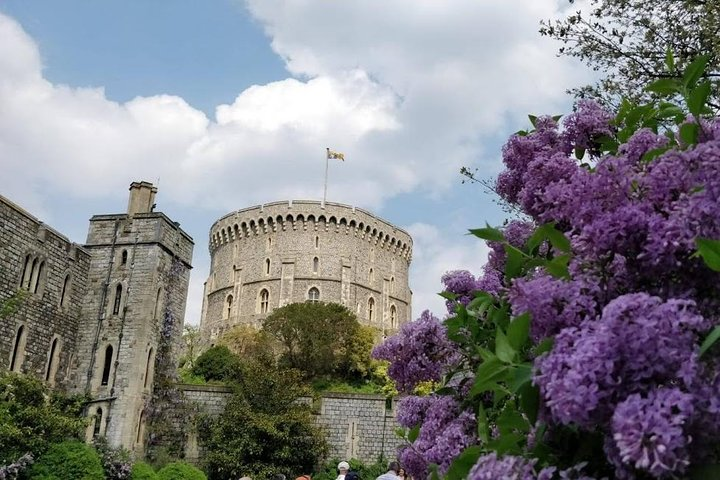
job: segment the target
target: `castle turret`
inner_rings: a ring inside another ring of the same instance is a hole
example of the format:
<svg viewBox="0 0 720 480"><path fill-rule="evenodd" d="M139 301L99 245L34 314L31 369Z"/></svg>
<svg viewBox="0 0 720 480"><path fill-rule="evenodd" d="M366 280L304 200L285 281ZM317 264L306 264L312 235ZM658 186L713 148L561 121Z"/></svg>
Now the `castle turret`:
<svg viewBox="0 0 720 480"><path fill-rule="evenodd" d="M143 451L145 408L152 391L156 356L163 329L174 328L174 339L179 339L182 328L193 248L193 239L163 213L153 211L156 188L148 182L132 182L127 214L97 215L91 218L85 249L90 255L87 289L82 311L77 354L80 378L76 378L76 389L90 394L94 399L87 412L93 419L88 429L88 437L104 435L111 446L121 446L139 452Z"/></svg>

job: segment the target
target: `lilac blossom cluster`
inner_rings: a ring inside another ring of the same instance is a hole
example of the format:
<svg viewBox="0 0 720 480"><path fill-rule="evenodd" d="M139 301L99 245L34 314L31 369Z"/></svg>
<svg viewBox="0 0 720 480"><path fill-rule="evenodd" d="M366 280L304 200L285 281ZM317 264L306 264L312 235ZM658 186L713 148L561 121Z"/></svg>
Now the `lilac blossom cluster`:
<svg viewBox="0 0 720 480"><path fill-rule="evenodd" d="M556 479L565 480L595 480L591 477L582 474L583 465L560 471L554 467L547 467L540 470L536 469L537 460L509 455L499 457L493 452L480 458L469 473L468 480L552 480Z"/></svg>
<svg viewBox="0 0 720 480"><path fill-rule="evenodd" d="M390 337L383 343L374 348L372 354L374 358L391 362L387 373L401 392L411 393L419 383L427 381L439 381L449 365L453 364L457 359L457 346L447 338L445 327L439 319L426 310L421 315L417 320L404 324L397 335Z"/></svg>
<svg viewBox="0 0 720 480"><path fill-rule="evenodd" d="M445 473L453 459L467 447L477 442L476 433L477 425L474 413L462 409L459 402L450 396L431 395L423 397L407 397L402 400L398 408L398 422L407 428L420 427L417 438L411 445L404 446L400 451L399 458L406 471L416 478L426 478L429 464L436 464L440 473Z"/></svg>
<svg viewBox="0 0 720 480"><path fill-rule="evenodd" d="M14 480L18 478L34 463L34 459L32 453L26 453L13 463L4 466L0 466L0 480Z"/></svg>

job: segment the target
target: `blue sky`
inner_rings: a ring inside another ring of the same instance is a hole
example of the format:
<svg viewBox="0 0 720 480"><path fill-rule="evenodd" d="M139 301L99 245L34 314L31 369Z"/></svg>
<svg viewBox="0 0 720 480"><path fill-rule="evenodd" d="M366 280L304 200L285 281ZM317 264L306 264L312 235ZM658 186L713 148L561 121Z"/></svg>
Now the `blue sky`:
<svg viewBox="0 0 720 480"><path fill-rule="evenodd" d="M482 177L492 177L501 170L500 147L509 134L526 126L526 113L561 113L571 106L564 89L588 81L585 69L555 55L557 45L537 33L539 20L560 15L569 5L558 0L402 0L329 2L325 0L96 1L5 0L0 7L0 172L18 181L4 182L0 192L81 244L90 215L124 211L128 184L134 180L160 181L157 205L195 238L196 248L186 322L198 323L203 283L208 273L207 232L212 223L227 212L260 203L291 198L321 198L325 146L344 152L348 161L331 165L328 199L364 207L411 232L415 243L411 279L415 317L425 307L442 314L439 277L447 270L463 268L479 273L487 248L464 233L471 227L501 223L505 215L480 186L462 185L458 170L463 165L478 169Z"/></svg>

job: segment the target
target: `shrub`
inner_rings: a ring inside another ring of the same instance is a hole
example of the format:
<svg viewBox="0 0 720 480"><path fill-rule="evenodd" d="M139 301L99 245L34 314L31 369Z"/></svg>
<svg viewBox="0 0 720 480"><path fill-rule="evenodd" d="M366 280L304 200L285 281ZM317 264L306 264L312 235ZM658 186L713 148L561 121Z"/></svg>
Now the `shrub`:
<svg viewBox="0 0 720 480"><path fill-rule="evenodd" d="M131 478L131 474L132 464L130 451L124 448L113 448L109 446L105 437L99 437L95 440L94 445L101 457L101 461L106 475L106 480L126 480Z"/></svg>
<svg viewBox="0 0 720 480"><path fill-rule="evenodd" d="M235 372L238 367L238 357L234 354L225 346L216 346L210 348L197 358L192 369L192 374L202 377L207 381L223 381L230 377Z"/></svg>
<svg viewBox="0 0 720 480"><path fill-rule="evenodd" d="M91 447L78 441L68 441L52 445L46 453L42 455L36 463L31 467L29 477L35 480L66 480L70 479L85 480L104 480L105 476L99 454Z"/></svg>
<svg viewBox="0 0 720 480"><path fill-rule="evenodd" d="M134 464L132 468L131 475L131 480L157 480L159 479L158 475L150 465L144 462L139 461Z"/></svg>
<svg viewBox="0 0 720 480"><path fill-rule="evenodd" d="M165 466L158 472L157 477L160 480L206 480L207 478L203 472L197 468L189 464L182 462L174 462Z"/></svg>

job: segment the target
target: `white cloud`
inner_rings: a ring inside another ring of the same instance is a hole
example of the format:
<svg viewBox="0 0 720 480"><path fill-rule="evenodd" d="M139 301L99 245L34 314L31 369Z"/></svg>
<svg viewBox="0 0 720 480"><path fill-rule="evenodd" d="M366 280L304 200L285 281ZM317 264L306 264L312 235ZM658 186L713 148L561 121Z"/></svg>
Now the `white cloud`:
<svg viewBox="0 0 720 480"><path fill-rule="evenodd" d="M295 77L246 89L231 104L218 106L212 119L177 96L139 97L121 104L108 99L102 88L79 88L54 84L43 77L38 44L12 19L0 13L0 164L3 178L21 178L21 182L3 182L3 194L39 214L52 211L52 194L91 199L122 196L131 180L161 178L163 208L169 204L228 211L261 202L290 198L319 198L322 194L325 146L346 153L347 162L331 164L328 198L374 210L400 193L431 194L444 191L457 180L460 165L480 166L486 171L496 168L497 149L482 148L487 138L521 127L525 113L557 112L567 101L563 88L583 82L578 68L555 56L556 45L537 36L538 20L556 15L557 0L447 0L327 1L311 0L247 0L248 9L269 33L272 45ZM466 267L482 255L482 250L443 236L436 227L416 225L413 277L416 304L437 307L442 301L433 296L439 288L439 273L458 267ZM207 264L204 245L196 253L199 265ZM191 297L188 312L199 312L198 300ZM206 239L206 231L191 231L197 239ZM193 292L200 290L193 276Z"/></svg>
<svg viewBox="0 0 720 480"><path fill-rule="evenodd" d="M413 317L417 318L422 311L428 309L442 319L446 313L445 300L437 294L444 290L440 279L444 273L454 270L468 270L476 276L482 273L482 266L486 261L489 250L486 244L475 237L465 236L453 236L432 225L424 223L415 223L405 228L413 238L413 259L411 265L410 281L413 292Z"/></svg>

